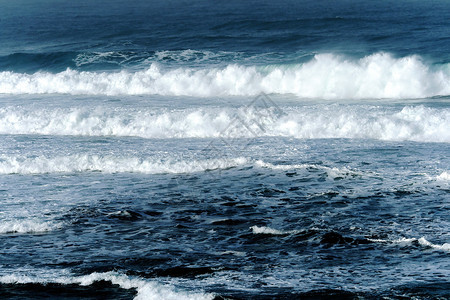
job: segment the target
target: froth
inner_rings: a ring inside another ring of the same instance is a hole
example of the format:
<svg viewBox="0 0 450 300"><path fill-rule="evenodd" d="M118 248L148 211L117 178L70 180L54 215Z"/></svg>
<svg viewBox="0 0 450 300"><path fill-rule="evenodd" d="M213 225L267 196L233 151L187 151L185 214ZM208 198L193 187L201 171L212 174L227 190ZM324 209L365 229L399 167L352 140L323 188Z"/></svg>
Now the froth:
<svg viewBox="0 0 450 300"><path fill-rule="evenodd" d="M285 231L279 230L264 226L256 226L256 225L249 228L252 230L253 234L258 234L277 235L281 235L294 234L298 232L299 231L294 230L290 231Z"/></svg>
<svg viewBox="0 0 450 300"><path fill-rule="evenodd" d="M200 69L181 67L174 69L165 69L153 62L147 70L134 72L124 71L110 73L104 72L80 72L68 69L56 74L41 72L30 74L7 72L0 72L0 93L11 94L34 94L49 93L101 95L140 95L149 94L208 97L212 96L255 95L263 92L268 93L291 94L306 98L342 99L389 98L419 98L450 94L450 75L446 68L436 69L424 63L419 56L396 58L386 53L377 53L355 61L331 54L318 54L308 63L289 65L270 65L263 67L230 64L224 67L213 67Z"/></svg>
<svg viewBox="0 0 450 300"><path fill-rule="evenodd" d="M177 161L173 160L143 159L136 157L101 156L97 155L78 154L74 155L51 157L42 156L30 158L24 157L0 157L0 174L32 174L55 173L90 172L118 173L129 172L152 174L175 173L188 173L199 172L207 170L224 169L241 165L248 161L244 158L217 159L193 160L187 160Z"/></svg>
<svg viewBox="0 0 450 300"><path fill-rule="evenodd" d="M47 222L31 220L17 220L13 221L6 221L0 222L0 234L21 233L19 234L32 233L43 233L47 232L52 231L61 227L61 224L56 224L51 222Z"/></svg>
<svg viewBox="0 0 450 300"><path fill-rule="evenodd" d="M339 177L356 176L361 174L344 167L343 168L329 167L320 165L312 164L273 164L258 160L254 163L258 167L267 168L275 170L284 170L282 171L291 170L297 170L295 169L305 170L309 169L322 170L326 172L329 178L334 179Z"/></svg>
<svg viewBox="0 0 450 300"><path fill-rule="evenodd" d="M276 118L263 118L271 115L270 109L247 111L242 114L243 109L220 108L200 108L169 111L146 109L136 110L125 108L113 110L105 107L83 108L37 108L30 110L19 107L11 107L0 108L0 134L84 135L89 136L136 136L146 138L215 138L224 136L224 132L237 115L242 123L226 132L226 136L232 138L263 136L276 136L312 139L319 138L360 138L401 141L406 140L424 142L450 142L450 109L426 107L422 105L399 108L362 105L318 105L284 109L285 114ZM251 131L244 125L256 123L263 125L264 130Z"/></svg>
<svg viewBox="0 0 450 300"><path fill-rule="evenodd" d="M443 172L435 178L439 181L450 181L450 172L445 171Z"/></svg>

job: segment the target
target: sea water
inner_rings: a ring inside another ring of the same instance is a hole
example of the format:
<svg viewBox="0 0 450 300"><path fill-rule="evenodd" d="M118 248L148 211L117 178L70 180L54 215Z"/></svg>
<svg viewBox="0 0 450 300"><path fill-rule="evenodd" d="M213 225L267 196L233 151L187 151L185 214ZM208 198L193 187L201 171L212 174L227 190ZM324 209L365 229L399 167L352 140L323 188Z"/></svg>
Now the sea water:
<svg viewBox="0 0 450 300"><path fill-rule="evenodd" d="M356 298L450 298L450 3L446 1L181 1L101 1L21 0L0 2L0 297L7 299L47 298L70 299L167 299Z"/></svg>

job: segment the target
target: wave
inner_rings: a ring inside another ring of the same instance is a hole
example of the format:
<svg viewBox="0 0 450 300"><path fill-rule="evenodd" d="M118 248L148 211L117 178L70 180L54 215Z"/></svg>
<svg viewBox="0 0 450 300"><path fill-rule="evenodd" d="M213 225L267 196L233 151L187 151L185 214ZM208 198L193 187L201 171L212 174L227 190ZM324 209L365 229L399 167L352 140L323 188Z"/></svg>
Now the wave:
<svg viewBox="0 0 450 300"><path fill-rule="evenodd" d="M85 136L133 136L145 138L250 138L268 136L289 137L311 139L334 138L355 138L395 141L450 142L450 109L426 107L422 105L399 108L359 105L318 105L295 108L284 108L284 114L276 115L273 109L260 109L204 108L177 110L167 110L137 109L97 107L93 108L28 108L12 106L0 108L0 134L78 135Z"/></svg>
<svg viewBox="0 0 450 300"><path fill-rule="evenodd" d="M246 158L215 159L195 160L176 161L168 159L162 160L143 159L136 157L122 157L79 154L77 155L71 155L54 157L50 158L42 156L32 158L24 157L10 157L0 156L0 174L34 174L57 173L91 172L120 173L129 172L151 174L184 173L191 173L219 169L226 169L248 163Z"/></svg>
<svg viewBox="0 0 450 300"><path fill-rule="evenodd" d="M255 95L262 93L292 94L305 98L341 99L392 98L398 99L411 98L422 98L450 94L450 70L448 65L434 66L425 63L420 56L411 56L396 58L387 53L377 53L360 59L349 59L332 54L317 54L309 62L286 65L249 66L237 64L229 64L223 67L210 67L196 68L190 67L164 68L158 63L152 62L146 70L137 71L123 70L119 72L92 72L68 69L59 73L39 72L28 74L9 71L0 72L0 94L41 94L54 93L78 95L149 95L188 96L206 97L217 96ZM79 57L77 64L89 63L101 57Z"/></svg>
<svg viewBox="0 0 450 300"><path fill-rule="evenodd" d="M131 277L114 272L106 272L104 273L94 273L82 276L73 276L61 274L60 276L52 274L41 274L33 276L28 275L14 274L0 276L0 283L5 284L31 284L35 283L44 285L54 283L64 285L72 285L89 286L100 281L107 281L124 289L136 289L137 293L136 297L133 299L173 299L180 300L184 299L188 300L195 299L213 299L215 295L206 293L192 291L187 291L181 290L173 286L166 284L162 284L157 282L147 281L140 278Z"/></svg>
<svg viewBox="0 0 450 300"><path fill-rule="evenodd" d="M30 220L17 220L13 221L6 221L0 222L0 234L5 234L18 233L23 234L28 233L32 234L49 232L61 228L62 224L56 224L51 222L47 222Z"/></svg>
<svg viewBox="0 0 450 300"><path fill-rule="evenodd" d="M312 164L282 165L276 165L259 160L253 161L245 157L227 158L197 159L191 159L179 160L167 158L162 159L154 158L149 158L145 159L132 156L127 157L123 156L115 156L109 155L105 156L82 154L60 156L54 157L39 156L37 157L5 156L0 156L0 174L34 174L88 172L119 173L172 174L191 173L225 169L242 166L250 166L260 168L266 168L274 170L307 170L311 169L316 170L324 170L329 178L334 179L338 177L353 177L361 174L346 168L334 168Z"/></svg>
<svg viewBox="0 0 450 300"><path fill-rule="evenodd" d="M374 242L389 243L402 245L406 246L407 245L412 245L417 244L426 248L429 248L442 251L450 252L450 243L445 243L441 245L437 244L434 244L430 242L423 237L422 237L418 239L416 238L402 238L394 240L374 239L367 239L370 241Z"/></svg>

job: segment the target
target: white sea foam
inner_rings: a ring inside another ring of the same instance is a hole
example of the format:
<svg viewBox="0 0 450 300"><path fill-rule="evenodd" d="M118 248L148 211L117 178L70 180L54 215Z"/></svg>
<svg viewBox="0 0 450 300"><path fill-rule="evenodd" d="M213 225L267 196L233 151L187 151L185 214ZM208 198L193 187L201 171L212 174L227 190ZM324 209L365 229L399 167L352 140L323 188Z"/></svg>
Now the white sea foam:
<svg viewBox="0 0 450 300"><path fill-rule="evenodd" d="M426 247L430 247L437 250L441 250L450 252L450 243L445 243L442 245L440 245L434 244L428 241L423 237L422 237L418 239L419 244Z"/></svg>
<svg viewBox="0 0 450 300"><path fill-rule="evenodd" d="M443 172L435 178L439 181L450 181L450 172L446 171Z"/></svg>
<svg viewBox="0 0 450 300"><path fill-rule="evenodd" d="M249 109L244 112L244 108L237 109L227 108L202 108L184 109L171 111L146 109L136 110L129 108L112 109L104 107L84 108L27 108L11 106L0 108L0 134L84 135L89 136L136 136L146 138L207 138L228 137L232 138L264 136L278 136L313 139L320 138L362 138L401 141L406 140L424 142L450 142L450 108L433 108L420 105L395 108L361 105L317 105L297 108L285 108L285 115L275 115L271 109ZM234 121L239 114L239 122L235 122L231 131L228 125ZM255 130L250 131L246 125L253 125ZM259 123L260 128L254 126Z"/></svg>
<svg viewBox="0 0 450 300"><path fill-rule="evenodd" d="M111 72L80 72L70 69L56 74L41 72L30 74L17 73L8 71L0 72L0 93L9 94L36 94L49 93L101 95L139 95L148 94L197 96L201 97L239 95L255 95L262 92L269 93L292 94L307 98L340 99L389 98L420 98L450 94L450 74L446 65L439 68L428 65L418 56L411 56L396 58L386 53L377 53L358 60L352 60L331 54L318 54L310 62L288 66L274 65L262 67L231 64L221 68L215 67L200 69L182 67L175 69L165 69L153 62L147 70L133 72L129 71Z"/></svg>
<svg viewBox="0 0 450 300"><path fill-rule="evenodd" d="M311 109L300 112L293 113L278 120L274 126L274 131L280 135L291 136L299 138L365 138L385 140L406 140L428 142L450 142L450 110L446 109L441 110L418 105L420 106L407 106L398 111L385 110L374 107L353 107L349 106L329 107L317 107L316 110Z"/></svg>
<svg viewBox="0 0 450 300"><path fill-rule="evenodd" d="M92 172L115 173L129 173L160 174L172 173L172 174L201 172L209 170L224 169L246 165L250 165L259 168L264 168L283 171L300 169L305 170L312 169L325 171L329 178L333 179L339 177L356 176L362 174L344 167L340 168L311 164L298 164L280 165L268 163L261 160L253 160L245 157L225 158L215 158L198 160L189 158L188 159L170 158L147 158L145 159L133 156L120 156L106 155L106 156L86 154L72 154L74 155L57 156L53 157L41 156L34 157L14 156L0 156L0 174L34 174L57 173Z"/></svg>
<svg viewBox="0 0 450 300"><path fill-rule="evenodd" d="M249 228L251 229L253 234L258 234L277 235L281 235L294 234L299 232L295 230L287 231L283 231L279 230L264 226L258 226L256 225Z"/></svg>
<svg viewBox="0 0 450 300"><path fill-rule="evenodd" d="M403 246L407 245L411 245L411 244L416 242L422 246L427 248L431 248L437 250L443 251L450 252L450 243L445 243L441 245L437 244L434 244L430 242L423 237L422 237L418 239L416 238L400 238L395 240L375 239L367 239L373 242L388 243L398 244Z"/></svg>
<svg viewBox="0 0 450 300"><path fill-rule="evenodd" d="M76 276L62 275L58 276L47 274L42 274L33 276L27 275L15 275L15 274L0 276L0 283L7 284L17 284L38 283L43 284L54 283L66 285L71 284L75 284L83 286L88 286L98 281L108 281L125 289L136 289L137 293L135 300L144 299L149 300L153 299L157 300L164 299L168 300L172 299L177 300L187 299L185 300L198 299L213 299L215 295L207 293L181 290L173 286L151 281L146 281L142 279L128 276L114 272L107 272L105 273L94 273L83 276Z"/></svg>
<svg viewBox="0 0 450 300"><path fill-rule="evenodd" d="M175 173L188 173L199 172L207 170L224 169L237 166L242 165L247 163L247 159L241 157L228 159L224 158L214 159L174 161L176 160L141 159L136 157L127 157L105 156L81 154L67 156L49 157L42 156L29 158L25 157L0 157L0 174L32 174L55 173L90 172L118 173L129 172L152 174Z"/></svg>
<svg viewBox="0 0 450 300"><path fill-rule="evenodd" d="M192 110L165 111L113 109L101 107L91 109L85 108L71 108L65 109L61 108L28 110L15 107L0 108L0 133L11 134L30 134L63 135L112 136L137 136L147 138L173 138L196 137L217 137L220 133L232 121L233 113L227 110L219 111L206 111L202 109Z"/></svg>
<svg viewBox="0 0 450 300"><path fill-rule="evenodd" d="M21 233L21 234L30 233L32 234L37 233L43 233L55 230L62 227L62 224L58 223L55 223L47 221L42 221L30 220L25 219L25 220L4 221L0 221L0 234Z"/></svg>

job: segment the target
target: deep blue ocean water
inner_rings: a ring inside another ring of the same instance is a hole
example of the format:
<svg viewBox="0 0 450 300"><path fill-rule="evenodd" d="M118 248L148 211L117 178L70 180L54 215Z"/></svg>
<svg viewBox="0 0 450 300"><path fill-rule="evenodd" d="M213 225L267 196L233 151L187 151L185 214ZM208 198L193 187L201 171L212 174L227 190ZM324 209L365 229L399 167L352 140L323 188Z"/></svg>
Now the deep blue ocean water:
<svg viewBox="0 0 450 300"><path fill-rule="evenodd" d="M450 1L391 1L103 1L19 0L0 2L0 299L450 299Z"/></svg>

